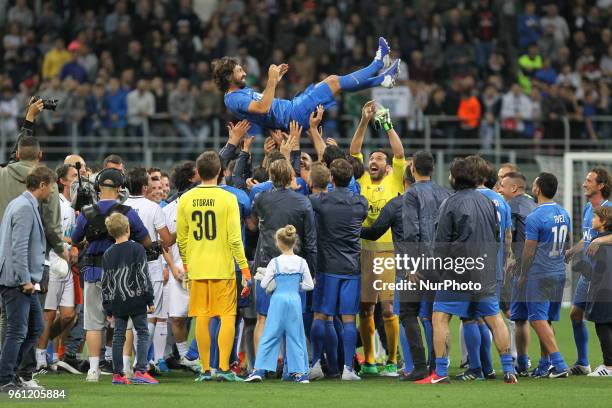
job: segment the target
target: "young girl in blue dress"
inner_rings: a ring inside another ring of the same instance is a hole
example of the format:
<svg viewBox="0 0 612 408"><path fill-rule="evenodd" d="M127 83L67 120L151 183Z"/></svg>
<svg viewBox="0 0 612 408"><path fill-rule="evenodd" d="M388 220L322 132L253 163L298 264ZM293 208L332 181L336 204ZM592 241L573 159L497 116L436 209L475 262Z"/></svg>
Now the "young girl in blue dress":
<svg viewBox="0 0 612 408"><path fill-rule="evenodd" d="M288 371L296 382L308 383L308 354L302 316L302 304L299 292L313 290L314 284L307 263L304 259L294 254L294 249L298 240L296 228L292 225L288 225L276 231L276 245L282 254L271 260L263 274L259 272L254 279L260 279L262 288L269 292L273 291L263 334L260 340L259 347L256 355L255 370L245 381L250 382L262 381L266 371L276 371L280 345L284 338Z"/></svg>

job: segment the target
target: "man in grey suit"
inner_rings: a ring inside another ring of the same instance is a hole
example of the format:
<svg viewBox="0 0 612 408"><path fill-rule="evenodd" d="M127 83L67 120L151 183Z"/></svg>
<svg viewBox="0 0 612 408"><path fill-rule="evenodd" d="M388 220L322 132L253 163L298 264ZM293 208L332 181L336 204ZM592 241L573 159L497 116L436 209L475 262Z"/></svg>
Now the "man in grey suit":
<svg viewBox="0 0 612 408"><path fill-rule="evenodd" d="M37 295L38 284L42 279L46 248L45 232L39 211L39 205L51 196L56 179L55 173L46 167L35 167L25 180L26 191L10 202L5 211L0 226L0 295L4 312L7 318L6 332L0 360L0 391L7 392L12 389L21 388L16 377L16 369L23 355L29 352L35 346L43 328L42 308Z"/></svg>

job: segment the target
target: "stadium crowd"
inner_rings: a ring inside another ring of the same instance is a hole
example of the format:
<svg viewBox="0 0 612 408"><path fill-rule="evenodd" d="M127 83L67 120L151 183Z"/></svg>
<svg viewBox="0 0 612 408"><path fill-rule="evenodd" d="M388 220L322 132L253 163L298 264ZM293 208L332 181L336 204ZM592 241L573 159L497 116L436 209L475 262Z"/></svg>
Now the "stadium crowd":
<svg viewBox="0 0 612 408"><path fill-rule="evenodd" d="M152 129L160 135L176 134L204 145L210 134L210 118L227 118L221 99L211 80L211 60L226 55L238 57L248 74L247 83L264 88L262 71L271 63L288 62L292 68L287 79L278 89L280 97L293 95L332 72L345 73L365 64L378 35L384 35L403 62L401 79L411 92L409 127L415 131L423 130L422 115L457 116L461 122L434 122L433 137L479 139L483 149L493 146L493 124L497 119L508 136L535 138L562 138L562 116L570 118L572 140L596 140L610 135L608 124L592 122L593 115L610 115L610 75L612 71L612 34L609 1L493 1L385 2L274 1L256 2L221 0L213 7L204 7L190 0L79 2L67 7L48 1L37 2L13 0L0 17L4 22L0 76L2 129L9 136L16 133L18 116L32 94L60 99L60 112L45 112L38 125L42 135L70 135L76 124L79 134L120 135L142 135L143 120L157 118ZM342 132L341 114L358 119L360 105L369 99L366 94L349 96L325 116L326 133L334 137Z"/></svg>

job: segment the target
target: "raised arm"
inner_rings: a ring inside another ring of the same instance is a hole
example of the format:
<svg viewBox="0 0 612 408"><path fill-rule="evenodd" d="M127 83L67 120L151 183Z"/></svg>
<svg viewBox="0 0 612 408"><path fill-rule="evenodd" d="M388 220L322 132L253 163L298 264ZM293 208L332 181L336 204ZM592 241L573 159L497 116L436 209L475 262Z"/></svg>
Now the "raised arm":
<svg viewBox="0 0 612 408"><path fill-rule="evenodd" d="M249 102L248 111L249 113L262 114L267 114L271 108L275 94L275 90L282 77L288 70L288 64L275 65L273 64L269 66L267 84L262 95L261 100Z"/></svg>
<svg viewBox="0 0 612 408"><path fill-rule="evenodd" d="M318 127L322 120L324 109L322 105L318 105L316 111L312 112L310 116L309 123L309 131L311 139L313 143L314 148L317 154L317 161L322 161L324 151L326 147L325 141L323 139L321 132Z"/></svg>
<svg viewBox="0 0 612 408"><path fill-rule="evenodd" d="M366 130L370 121L373 117L376 112L376 102L372 100L368 102L363 106L362 111L361 119L353 137L351 141L350 148L350 155L356 155L360 154Z"/></svg>

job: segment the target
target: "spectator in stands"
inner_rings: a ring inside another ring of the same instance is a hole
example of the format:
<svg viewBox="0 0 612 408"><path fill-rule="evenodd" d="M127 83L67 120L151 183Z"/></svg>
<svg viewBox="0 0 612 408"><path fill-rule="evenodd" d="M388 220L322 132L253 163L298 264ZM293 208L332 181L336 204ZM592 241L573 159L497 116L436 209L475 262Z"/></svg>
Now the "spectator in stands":
<svg viewBox="0 0 612 408"><path fill-rule="evenodd" d="M57 38L54 42L54 46L44 57L42 67L42 75L43 79L49 79L58 76L63 66L71 60L71 54L65 47L65 41L61 38Z"/></svg>
<svg viewBox="0 0 612 408"><path fill-rule="evenodd" d="M481 148L486 151L487 150L492 149L494 141L495 131L495 126L496 118L498 118L501 110L501 97L496 87L492 85L486 85L482 99L482 105L483 119L480 126L480 132Z"/></svg>
<svg viewBox="0 0 612 408"><path fill-rule="evenodd" d="M542 62L542 58L539 54L538 45L534 43L528 46L527 54L521 56L518 61L519 68L518 77L518 81L521 87L526 94L529 94L531 90L531 79L534 74L543 67Z"/></svg>
<svg viewBox="0 0 612 408"><path fill-rule="evenodd" d="M175 129L179 136L184 139L181 143L182 146L188 146L189 142L194 142L196 138L192 129L192 119L194 111L194 98L190 92L188 79L182 78L178 80L177 88L170 93L168 100L169 111L171 115ZM186 152L184 158L188 158Z"/></svg>
<svg viewBox="0 0 612 408"><path fill-rule="evenodd" d="M460 121L460 138L473 140L478 138L478 130L482 113L482 109L481 104L477 97L473 93L473 78L471 84L466 82L466 87L463 91L457 112L457 116Z"/></svg>
<svg viewBox="0 0 612 408"><path fill-rule="evenodd" d="M28 28L32 26L34 21L34 17L32 11L28 7L26 0L16 0L15 5L9 9L8 16L8 23L18 23L21 27Z"/></svg>
<svg viewBox="0 0 612 408"><path fill-rule="evenodd" d="M473 46L466 43L464 36L460 30L455 30L452 35L452 42L447 48L444 54L444 62L448 71L451 76L468 74L472 72L476 60Z"/></svg>
<svg viewBox="0 0 612 408"><path fill-rule="evenodd" d="M488 61L489 57L492 53L494 49L497 26L495 15L490 5L490 0L479 0L476 10L472 15L472 27L474 31L474 38L476 39L477 55L477 61L479 69L484 69Z"/></svg>
<svg viewBox="0 0 612 408"><path fill-rule="evenodd" d="M47 135L60 136L65 135L64 113L62 111L62 107L67 95L63 88L59 79L56 75L48 81L48 85L41 93L47 98L58 99L58 109L54 110L43 110L40 115L42 124Z"/></svg>
<svg viewBox="0 0 612 408"><path fill-rule="evenodd" d="M106 15L104 22L104 29L107 35L111 35L117 32L119 26L121 22L130 22L130 17L127 13L127 2L124 0L118 0L115 4L114 12Z"/></svg>
<svg viewBox="0 0 612 408"><path fill-rule="evenodd" d="M19 114L19 108L15 94L11 87L5 85L0 96L0 134L4 135L9 140L13 140L17 133L17 118Z"/></svg>
<svg viewBox="0 0 612 408"><path fill-rule="evenodd" d="M525 3L524 11L525 12L518 17L518 27L517 31L518 35L518 43L521 51L526 51L528 46L539 41L542 32L539 18L536 14L536 7L534 2L529 1Z"/></svg>
<svg viewBox="0 0 612 408"><path fill-rule="evenodd" d="M63 113L65 114L66 130L69 135L76 131L75 137L76 136L83 131L82 123L87 114L87 96L89 92L89 84L80 84L69 76L63 83L63 89L67 94L63 106Z"/></svg>
<svg viewBox="0 0 612 408"><path fill-rule="evenodd" d="M61 17L55 12L54 7L54 3L50 1L48 2L44 2L42 6L42 11L40 15L36 19L36 30L37 34L41 36L47 34L51 34L61 32L63 21Z"/></svg>
<svg viewBox="0 0 612 408"><path fill-rule="evenodd" d="M127 104L127 95L126 91L120 88L120 81L114 77L110 79L107 90L104 97L104 105L107 111L107 114L104 126L108 130L111 135L119 137L123 136L126 126Z"/></svg>
<svg viewBox="0 0 612 408"><path fill-rule="evenodd" d="M291 71L290 75L291 81L295 84L295 88L300 89L305 89L310 84L315 81L316 69L316 62L314 58L309 55L307 46L305 42L299 42L296 46L295 54L289 59L289 64L291 67Z"/></svg>
<svg viewBox="0 0 612 408"><path fill-rule="evenodd" d="M4 61L18 57L18 51L22 43L22 31L20 25L17 23L10 23L3 38L4 57Z"/></svg>
<svg viewBox="0 0 612 408"><path fill-rule="evenodd" d="M519 135L523 135L525 130L525 120L530 120L531 110L529 98L522 92L521 87L518 83L512 84L512 86L510 91L503 95L501 108L502 130L509 132L517 136Z"/></svg>
<svg viewBox="0 0 612 408"><path fill-rule="evenodd" d="M87 80L87 72L78 59L81 46L79 42L75 40L70 43L68 47L68 50L70 54L70 59L62 68L60 72L60 79L63 80L70 77L77 81L77 82L82 83Z"/></svg>
<svg viewBox="0 0 612 408"><path fill-rule="evenodd" d="M148 120L155 112L155 99L153 95L149 90L149 85L148 81L144 79L140 79L137 83L137 88L127 94L127 114L128 134L131 136L142 136L144 131L144 124L148 125Z"/></svg>
<svg viewBox="0 0 612 408"><path fill-rule="evenodd" d="M166 93L166 89L163 81L161 77L157 76L152 79L151 84L151 91L155 99L155 112L156 114L168 112L168 97Z"/></svg>
<svg viewBox="0 0 612 408"><path fill-rule="evenodd" d="M560 119L566 114L565 104L559 95L559 86L556 85L549 87L549 91L542 103L542 111L544 123L544 138L547 139L558 137L563 134L563 126Z"/></svg>
<svg viewBox="0 0 612 408"><path fill-rule="evenodd" d="M208 80L201 83L199 92L197 92L194 102L196 117L196 127L198 130L198 140L203 141L209 138L211 130L212 121L220 118L223 111L223 107L222 96L212 80Z"/></svg>
<svg viewBox="0 0 612 408"><path fill-rule="evenodd" d="M569 29L566 20L562 16L558 15L558 5L550 3L545 6L546 16L541 19L541 25L544 31L549 26L553 27L554 31L554 36L557 41L561 44L566 43L570 36Z"/></svg>

